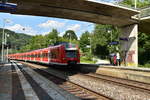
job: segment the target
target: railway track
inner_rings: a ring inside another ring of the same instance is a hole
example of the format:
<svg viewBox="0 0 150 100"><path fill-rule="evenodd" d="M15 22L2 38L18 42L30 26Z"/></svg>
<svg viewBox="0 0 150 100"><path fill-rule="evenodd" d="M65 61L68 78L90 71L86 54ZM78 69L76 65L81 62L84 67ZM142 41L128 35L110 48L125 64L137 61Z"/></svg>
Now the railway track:
<svg viewBox="0 0 150 100"><path fill-rule="evenodd" d="M94 74L90 73L91 74L85 74L87 75L83 74L82 75L86 76L100 80L102 80L106 81L110 83L110 82L114 84L119 85L123 87L135 89L140 91L149 93L150 95L150 84L139 82L131 80L123 79L110 76L102 75L98 74Z"/></svg>
<svg viewBox="0 0 150 100"><path fill-rule="evenodd" d="M106 81L115 83L115 84L124 86L125 87L135 88L139 90L149 92L150 94L150 84L142 82L135 81L126 79L119 78L105 75L92 73L86 74L79 73L81 74L79 75L87 76L93 78L95 78L97 80L98 79Z"/></svg>
<svg viewBox="0 0 150 100"><path fill-rule="evenodd" d="M134 81L129 80L125 79L118 78L104 75L94 74L93 73L85 74L80 73L79 75L78 73L78 77L82 77L86 78L90 80L96 80L95 82L93 81L94 82L90 84L96 83L96 81L105 81L103 82L115 85L114 87L117 86L125 88L136 92L134 93L133 93L129 91L128 92L129 95L135 94L136 95L139 93L139 95L139 96L145 94L147 96L146 99L142 99L145 100L149 100L149 95L146 94L150 94L150 84L140 82ZM96 93L101 93L97 91L96 92L93 88L92 92L93 91ZM69 88L68 86L67 88L68 83L66 86L63 87L66 87L68 90ZM87 86L81 85L81 87L89 87ZM114 99L113 95L112 97L111 95L109 99L112 98ZM81 92L79 92L79 95L83 93ZM141 100L139 99L132 99L135 100ZM107 94L105 95L104 93L103 96L104 94L107 98ZM92 90L88 88L87 90ZM78 83L75 83L76 86ZM48 72L49 73L47 70L46 73ZM78 92L78 91L79 90L75 91ZM142 94L140 94L140 93L144 93ZM119 87L118 90L120 89ZM33 65L32 67L34 67ZM73 92L75 92L74 90ZM124 100L123 98L122 100Z"/></svg>
<svg viewBox="0 0 150 100"><path fill-rule="evenodd" d="M58 77L51 74L46 71L38 69L35 69L33 70L45 77L59 86L70 93L71 93L80 98L83 100L111 100L111 99L101 95L97 93L83 87L68 81Z"/></svg>
<svg viewBox="0 0 150 100"><path fill-rule="evenodd" d="M34 71L43 76L47 79L51 81L60 87L72 94L78 97L83 100L112 100L112 99L100 94L86 88L76 84L69 81L56 76L51 74L46 71L39 69L36 68L36 69L31 66L28 65L28 66L29 67L33 69ZM20 68L18 64L16 62L16 65ZM27 67L27 66L22 66L25 68Z"/></svg>

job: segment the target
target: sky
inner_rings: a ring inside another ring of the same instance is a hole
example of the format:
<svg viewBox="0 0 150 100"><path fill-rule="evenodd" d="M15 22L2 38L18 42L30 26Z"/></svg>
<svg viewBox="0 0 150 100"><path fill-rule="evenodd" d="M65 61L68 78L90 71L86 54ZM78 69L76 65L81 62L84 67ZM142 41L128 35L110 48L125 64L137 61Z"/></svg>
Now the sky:
<svg viewBox="0 0 150 100"><path fill-rule="evenodd" d="M44 17L30 16L20 15L16 15L5 13L0 13L0 27L3 28L4 22L5 20L5 28L16 32L19 33L25 33L31 35L43 35L47 34L53 30L51 29L57 29L61 37L65 32L67 30L74 30L78 37L80 37L82 33L86 31L86 30L90 32L94 29L94 24L92 23L80 21L64 19L48 17Z"/></svg>
<svg viewBox="0 0 150 100"><path fill-rule="evenodd" d="M94 28L94 24L92 23L80 21L74 20L63 19L50 17L42 17L22 15L17 15L6 13L0 13L0 28L6 27L5 28L18 33L25 33L31 35L44 35L50 33L53 28L57 29L60 34L58 35L62 36L65 32L67 30L74 30L78 37L80 37L83 32L87 31L92 32ZM110 2L114 2L114 0L88 0L91 1L96 2L103 1ZM5 25L4 27L4 23L5 21Z"/></svg>

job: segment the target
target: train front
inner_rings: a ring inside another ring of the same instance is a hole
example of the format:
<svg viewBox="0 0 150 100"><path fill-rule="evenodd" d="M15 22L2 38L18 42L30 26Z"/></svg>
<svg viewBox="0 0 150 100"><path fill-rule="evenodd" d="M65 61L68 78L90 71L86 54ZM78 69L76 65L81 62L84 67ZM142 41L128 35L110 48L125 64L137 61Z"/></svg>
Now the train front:
<svg viewBox="0 0 150 100"><path fill-rule="evenodd" d="M79 63L80 63L80 58L79 49L77 45L70 43L66 43L65 46L65 61L66 61L68 65L75 65Z"/></svg>

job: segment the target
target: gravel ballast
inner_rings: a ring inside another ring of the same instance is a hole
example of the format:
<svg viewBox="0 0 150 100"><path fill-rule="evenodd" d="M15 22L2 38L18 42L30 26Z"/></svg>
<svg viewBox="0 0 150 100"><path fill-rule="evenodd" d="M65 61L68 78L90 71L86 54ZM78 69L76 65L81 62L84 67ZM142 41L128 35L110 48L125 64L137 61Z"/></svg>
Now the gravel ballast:
<svg viewBox="0 0 150 100"><path fill-rule="evenodd" d="M110 82L109 83L105 81L101 80L96 80L87 76L81 75L73 75L75 76L71 76L70 75L69 80L77 84L80 84L82 86L97 92L109 97L110 97L116 100L150 100L150 95L149 93L145 93L145 92L134 89L129 88L120 86Z"/></svg>

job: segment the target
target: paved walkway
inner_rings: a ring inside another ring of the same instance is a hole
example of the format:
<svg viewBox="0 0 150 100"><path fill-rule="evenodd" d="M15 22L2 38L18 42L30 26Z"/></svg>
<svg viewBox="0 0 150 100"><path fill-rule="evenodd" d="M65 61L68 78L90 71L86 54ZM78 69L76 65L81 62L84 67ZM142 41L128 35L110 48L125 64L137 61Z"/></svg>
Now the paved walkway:
<svg viewBox="0 0 150 100"><path fill-rule="evenodd" d="M0 100L11 100L12 96L11 98L12 90L12 72L11 74L12 70L11 72L11 66L10 68L11 64L7 64L3 65L1 63L0 68Z"/></svg>
<svg viewBox="0 0 150 100"><path fill-rule="evenodd" d="M0 100L81 100L77 97L76 97L68 92L59 87L55 84L43 76L36 72L30 68L19 63L11 63L9 64L3 64L5 65L0 64Z"/></svg>
<svg viewBox="0 0 150 100"><path fill-rule="evenodd" d="M111 63L107 60L97 59L96 65L97 64L99 64L102 65L100 64L107 65Z"/></svg>

